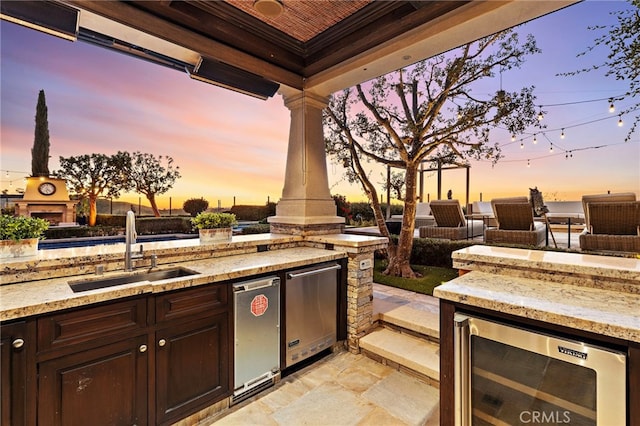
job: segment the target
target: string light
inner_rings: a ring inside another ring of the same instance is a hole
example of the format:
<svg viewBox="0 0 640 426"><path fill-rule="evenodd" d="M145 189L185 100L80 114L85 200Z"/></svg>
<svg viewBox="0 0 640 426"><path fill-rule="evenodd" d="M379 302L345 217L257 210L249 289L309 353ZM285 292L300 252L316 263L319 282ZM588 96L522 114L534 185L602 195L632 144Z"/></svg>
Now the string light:
<svg viewBox="0 0 640 426"><path fill-rule="evenodd" d="M618 126L621 127L623 126L622 114L619 115Z"/></svg>
<svg viewBox="0 0 640 426"><path fill-rule="evenodd" d="M520 148L523 149L524 149L524 144L521 138L520 143Z"/></svg>
<svg viewBox="0 0 640 426"><path fill-rule="evenodd" d="M542 109L542 106L540 106L540 110L537 118L539 120L537 121L542 121L544 117Z"/></svg>
<svg viewBox="0 0 640 426"><path fill-rule="evenodd" d="M560 138L563 139L565 138L564 127L561 132Z"/></svg>
<svg viewBox="0 0 640 426"><path fill-rule="evenodd" d="M609 112L611 113L615 112L615 107L613 101L613 100L611 97L609 100L610 105L609 106Z"/></svg>
<svg viewBox="0 0 640 426"><path fill-rule="evenodd" d="M534 144L537 144L537 134L538 133L534 134L533 141Z"/></svg>
<svg viewBox="0 0 640 426"><path fill-rule="evenodd" d="M514 142L516 138L515 134L512 134L511 137L511 141Z"/></svg>
<svg viewBox="0 0 640 426"><path fill-rule="evenodd" d="M551 143L550 146L550 150L549 150L551 154L553 151L553 143Z"/></svg>
<svg viewBox="0 0 640 426"><path fill-rule="evenodd" d="M527 159L527 167L530 167L530 161L531 160Z"/></svg>

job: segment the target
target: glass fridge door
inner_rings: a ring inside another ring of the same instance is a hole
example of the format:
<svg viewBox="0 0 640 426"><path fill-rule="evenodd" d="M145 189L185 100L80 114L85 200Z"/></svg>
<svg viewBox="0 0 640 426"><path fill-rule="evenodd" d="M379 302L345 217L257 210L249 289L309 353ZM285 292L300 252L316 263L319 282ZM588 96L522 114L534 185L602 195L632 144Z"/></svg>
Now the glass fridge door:
<svg viewBox="0 0 640 426"><path fill-rule="evenodd" d="M626 421L626 354L611 349L580 342L503 323L456 313L455 318L455 368L457 425L475 425L564 424L585 426L606 425L624 425Z"/></svg>

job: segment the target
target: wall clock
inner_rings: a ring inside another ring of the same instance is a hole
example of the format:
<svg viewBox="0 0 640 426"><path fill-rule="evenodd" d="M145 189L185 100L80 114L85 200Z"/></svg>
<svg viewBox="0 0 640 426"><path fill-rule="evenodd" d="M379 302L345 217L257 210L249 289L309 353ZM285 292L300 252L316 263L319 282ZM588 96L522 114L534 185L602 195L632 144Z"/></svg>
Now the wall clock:
<svg viewBox="0 0 640 426"><path fill-rule="evenodd" d="M56 189L55 185L49 182L46 182L39 185L38 190L41 194L46 195L51 195L55 193Z"/></svg>

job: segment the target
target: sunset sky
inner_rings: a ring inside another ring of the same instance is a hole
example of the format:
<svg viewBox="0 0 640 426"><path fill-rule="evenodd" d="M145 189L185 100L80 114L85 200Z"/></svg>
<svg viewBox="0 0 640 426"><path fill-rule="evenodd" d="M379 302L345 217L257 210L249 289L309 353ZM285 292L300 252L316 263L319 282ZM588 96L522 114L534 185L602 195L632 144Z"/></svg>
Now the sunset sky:
<svg viewBox="0 0 640 426"><path fill-rule="evenodd" d="M1 49L1 94L0 98L1 174L0 190L23 188L22 178L30 173L35 111L39 91L44 88L47 103L51 148L50 171L58 168L58 157L94 153L112 154L118 151L138 151L173 157L182 174L173 189L158 198L160 208L168 208L170 196L174 208L180 207L185 199L204 197L212 206L237 204L260 204L279 200L283 185L290 115L280 96L263 101L192 80L185 74L81 42L70 42L2 21L0 25ZM517 90L524 86L535 85L536 105L543 105L547 130L536 135L537 144L533 145L533 134L517 135L516 142L499 130L491 133L491 139L502 144L505 158L493 167L490 163L471 162L471 201L507 195L528 195L528 187L538 186L546 199L577 200L583 194L630 191L640 194L640 134L636 131L629 142L624 142L632 118L623 116L624 126L618 127L618 112L632 105L632 101L616 102L616 113L609 113L607 99L624 93L628 87L601 72L572 77L556 76L602 61L607 51L599 49L583 58L575 59L601 32L587 30L587 26L614 22L609 11L629 8L628 3L617 1L586 1L521 26L520 34L533 33L543 53L528 59L523 70L503 74L502 85L505 90ZM343 182L341 166L328 164L331 193L345 195L350 202L364 200L360 188ZM447 171L443 177L443 195L451 188L455 198L464 199L464 171ZM477 94L490 94L499 89L499 79L494 79L474 88ZM435 175L428 175L425 193L433 199L436 195ZM121 200L138 203L138 194L124 194ZM563 127L566 137L559 138ZM554 153L548 152L552 142Z"/></svg>

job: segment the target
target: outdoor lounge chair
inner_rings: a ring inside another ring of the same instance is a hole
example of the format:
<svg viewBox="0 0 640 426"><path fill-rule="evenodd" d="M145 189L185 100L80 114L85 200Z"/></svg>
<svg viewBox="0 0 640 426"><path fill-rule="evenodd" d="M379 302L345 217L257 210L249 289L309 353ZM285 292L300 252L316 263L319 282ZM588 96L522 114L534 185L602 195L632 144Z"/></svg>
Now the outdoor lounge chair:
<svg viewBox="0 0 640 426"><path fill-rule="evenodd" d="M635 193L618 193L616 194L608 194L583 196L583 202L585 214L586 228L580 236L580 246L582 250L601 251L615 251L640 253L640 202L635 201Z"/></svg>
<svg viewBox="0 0 640 426"><path fill-rule="evenodd" d="M429 203L424 203L420 202L416 204L416 215L414 225L415 229L417 229L421 226L434 225L435 221L429 206ZM392 215L389 222L402 222L403 215Z"/></svg>
<svg viewBox="0 0 640 426"><path fill-rule="evenodd" d="M419 226L419 236L422 238L444 238L453 240L457 240L471 238L482 235L484 231L484 224L482 220L467 220L464 215L458 200L453 199L451 200L435 200L430 202L430 208L435 220L436 225Z"/></svg>
<svg viewBox="0 0 640 426"><path fill-rule="evenodd" d="M491 201L498 227L496 228L490 228L485 231L485 243L493 243L534 246L544 245L546 238L546 223L534 221L533 210L528 198L524 196L522 197L500 198Z"/></svg>

